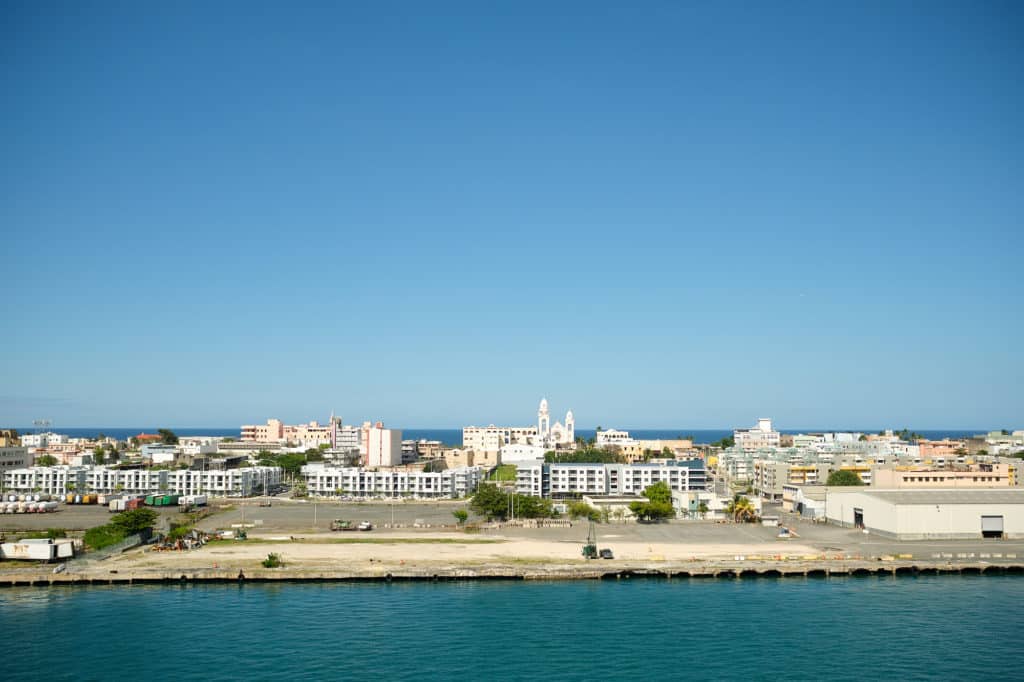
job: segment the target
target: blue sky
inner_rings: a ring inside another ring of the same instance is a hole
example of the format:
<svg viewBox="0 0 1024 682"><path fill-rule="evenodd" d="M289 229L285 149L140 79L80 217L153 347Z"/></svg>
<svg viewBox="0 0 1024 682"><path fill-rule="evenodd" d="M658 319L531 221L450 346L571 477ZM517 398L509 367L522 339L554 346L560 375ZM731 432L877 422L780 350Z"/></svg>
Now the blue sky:
<svg viewBox="0 0 1024 682"><path fill-rule="evenodd" d="M711 428L741 426L770 415L781 428L910 426L918 428L1024 428L1022 217L1024 14L1017 3L312 3L298 9L282 3L25 3L8 3L1 29L0 223L4 226L1 422L20 425L48 416L59 426L134 425L222 426L279 416L290 421L326 418L332 408L348 422L377 419L405 428L531 421L542 395L559 417L571 406L580 425Z"/></svg>

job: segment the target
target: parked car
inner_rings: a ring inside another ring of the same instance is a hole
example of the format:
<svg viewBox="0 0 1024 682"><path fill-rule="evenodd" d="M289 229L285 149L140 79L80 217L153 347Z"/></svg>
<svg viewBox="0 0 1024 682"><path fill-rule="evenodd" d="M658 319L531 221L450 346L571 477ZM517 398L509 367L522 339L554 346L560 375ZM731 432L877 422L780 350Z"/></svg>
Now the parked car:
<svg viewBox="0 0 1024 682"><path fill-rule="evenodd" d="M600 550L599 554L601 559L614 559L613 553L611 549L606 548Z"/></svg>
<svg viewBox="0 0 1024 682"><path fill-rule="evenodd" d="M368 521L364 521L358 524L358 530L363 531L369 531L373 529L373 524Z"/></svg>

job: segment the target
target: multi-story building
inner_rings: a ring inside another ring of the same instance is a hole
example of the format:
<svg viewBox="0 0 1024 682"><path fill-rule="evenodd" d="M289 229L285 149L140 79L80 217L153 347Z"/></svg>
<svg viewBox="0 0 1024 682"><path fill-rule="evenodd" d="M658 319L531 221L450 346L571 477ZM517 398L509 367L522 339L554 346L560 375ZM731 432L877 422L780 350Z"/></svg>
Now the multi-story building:
<svg viewBox="0 0 1024 682"><path fill-rule="evenodd" d="M760 418L756 427L746 430L734 430L734 438L735 446L747 452L752 452L764 448L779 448L781 445L779 432L773 429L771 419L765 418Z"/></svg>
<svg viewBox="0 0 1024 682"><path fill-rule="evenodd" d="M475 491L483 477L483 469L476 467L460 467L439 472L424 472L400 470L382 470L374 471L363 468L344 468L323 466L320 462L302 466L301 474L305 481L308 493L317 496L393 497L434 498L462 498Z"/></svg>
<svg viewBox="0 0 1024 682"><path fill-rule="evenodd" d="M559 422L551 423L549 408L546 399L542 399L537 414L537 426L519 427L500 427L492 425L485 427L468 426L463 428L463 446L478 452L499 452L502 447L514 444L533 445L547 449L570 449L575 447L575 420L571 409L567 412L564 425Z"/></svg>
<svg viewBox="0 0 1024 682"><path fill-rule="evenodd" d="M287 443L298 447L311 448L323 445L332 445L332 425L321 425L316 421L295 425L285 425L280 419L268 419L266 425L242 425L241 430L241 440L268 443Z"/></svg>
<svg viewBox="0 0 1024 682"><path fill-rule="evenodd" d="M396 466L402 464L402 431L397 429L385 429L382 422L378 421L371 426L369 422L364 423L361 449L364 465L369 467Z"/></svg>
<svg viewBox="0 0 1024 682"><path fill-rule="evenodd" d="M937 458L950 459L954 459L958 456L967 452L967 442L963 440L942 439L944 440L919 440L917 444L921 458L926 461L932 460Z"/></svg>
<svg viewBox="0 0 1024 682"><path fill-rule="evenodd" d="M706 490L708 485L707 471L703 460L695 459L678 461L672 460L662 463L640 464L536 464L518 467L516 485L518 493L537 496L560 498L584 495L639 495L649 486L663 480L671 490Z"/></svg>
<svg viewBox="0 0 1024 682"><path fill-rule="evenodd" d="M418 441L417 440L402 440L402 464L408 464L423 459L439 459L442 455L443 444L439 441L422 439Z"/></svg>
<svg viewBox="0 0 1024 682"><path fill-rule="evenodd" d="M881 489L920 489L979 488L1006 488L1015 485L1009 464L1003 464L981 464L966 470L898 469L893 468L879 469L874 472L874 486Z"/></svg>
<svg viewBox="0 0 1024 682"><path fill-rule="evenodd" d="M341 419L332 420L331 429L331 445L333 449L340 450L356 450L360 449L362 431L359 427L342 425Z"/></svg>
<svg viewBox="0 0 1024 682"><path fill-rule="evenodd" d="M101 466L55 466L51 467L29 467L3 472L5 489L26 492L43 492L56 496L71 491L105 493L122 492L132 494L148 494L162 492L170 494L208 494L218 496L250 495L264 487L281 483L282 471L279 467L252 467L236 469L200 470L188 470L117 469Z"/></svg>
<svg viewBox="0 0 1024 682"><path fill-rule="evenodd" d="M32 456L30 455L26 446L12 445L0 446L0 471L5 471L13 469L17 469L29 466Z"/></svg>
<svg viewBox="0 0 1024 682"><path fill-rule="evenodd" d="M31 449L40 448L47 448L53 445L67 445L70 441L69 437L63 434L59 434L50 432L45 433L31 434L26 434L21 436L21 445Z"/></svg>

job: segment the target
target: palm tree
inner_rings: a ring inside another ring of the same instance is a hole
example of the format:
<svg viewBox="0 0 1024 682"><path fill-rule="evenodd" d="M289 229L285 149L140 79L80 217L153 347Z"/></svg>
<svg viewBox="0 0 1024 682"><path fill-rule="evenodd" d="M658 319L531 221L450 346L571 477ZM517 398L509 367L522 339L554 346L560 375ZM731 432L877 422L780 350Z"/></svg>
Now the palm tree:
<svg viewBox="0 0 1024 682"><path fill-rule="evenodd" d="M710 510L705 502L700 502L697 510L699 514L701 519L706 518L706 514Z"/></svg>
<svg viewBox="0 0 1024 682"><path fill-rule="evenodd" d="M755 508L748 498L740 494L736 494L725 509L726 513L730 514L736 522L751 522L756 520L757 516Z"/></svg>

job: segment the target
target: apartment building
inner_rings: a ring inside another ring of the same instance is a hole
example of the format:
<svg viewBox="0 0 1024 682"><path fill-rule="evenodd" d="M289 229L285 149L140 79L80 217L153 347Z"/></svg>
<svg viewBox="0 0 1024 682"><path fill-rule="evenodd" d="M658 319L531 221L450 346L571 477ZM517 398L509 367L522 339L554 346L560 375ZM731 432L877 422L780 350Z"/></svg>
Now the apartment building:
<svg viewBox="0 0 1024 682"><path fill-rule="evenodd" d="M706 490L708 486L708 476L703 460L696 459L644 464L534 464L517 468L516 492L536 496L557 498L574 497L581 495L639 495L650 485L664 480L672 491Z"/></svg>
<svg viewBox="0 0 1024 682"><path fill-rule="evenodd" d="M3 474L5 490L24 492L43 492L53 495L60 495L72 490L79 492L147 494L162 492L169 494L208 494L218 496L250 495L266 486L280 484L283 471L278 467L252 467L237 469L207 470L175 470L117 469L101 466L55 466L51 467L30 467L7 471Z"/></svg>
<svg viewBox="0 0 1024 682"><path fill-rule="evenodd" d="M301 475L305 480L308 494L318 496L389 497L434 498L460 498L472 494L483 480L484 470L480 467L460 467L439 472L425 472L398 470L374 471L359 467L330 467L318 462L302 466Z"/></svg>
<svg viewBox="0 0 1024 682"><path fill-rule="evenodd" d="M744 430L738 429L734 431L734 441L737 448L750 452L763 448L780 448L781 444L779 432L773 429L771 418L760 418L755 428Z"/></svg>

